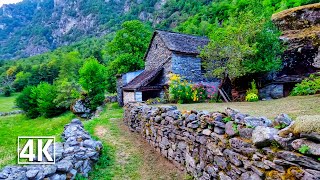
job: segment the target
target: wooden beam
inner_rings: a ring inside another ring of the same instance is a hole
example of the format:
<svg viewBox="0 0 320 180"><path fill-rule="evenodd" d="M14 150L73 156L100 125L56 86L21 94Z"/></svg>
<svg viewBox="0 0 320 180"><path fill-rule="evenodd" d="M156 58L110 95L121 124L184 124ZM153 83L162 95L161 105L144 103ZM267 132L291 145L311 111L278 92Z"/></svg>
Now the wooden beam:
<svg viewBox="0 0 320 180"><path fill-rule="evenodd" d="M218 91L221 95L223 97L224 101L228 103L229 102L225 95L219 87Z"/></svg>

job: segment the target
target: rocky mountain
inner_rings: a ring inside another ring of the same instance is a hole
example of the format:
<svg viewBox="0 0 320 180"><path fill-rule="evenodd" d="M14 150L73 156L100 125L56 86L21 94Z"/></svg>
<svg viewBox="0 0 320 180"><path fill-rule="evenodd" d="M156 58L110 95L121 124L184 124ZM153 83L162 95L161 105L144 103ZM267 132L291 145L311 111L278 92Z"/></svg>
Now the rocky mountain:
<svg viewBox="0 0 320 180"><path fill-rule="evenodd" d="M122 22L127 20L138 19L149 23L156 27L166 28L175 26L177 21L185 20L187 17L180 12L184 6L184 0L177 0L173 1L167 0L151 0L147 1L137 0L25 0L17 4L4 5L0 10L0 59L14 59L36 55L56 48L64 45L68 45L72 43L88 37L98 37L117 30ZM190 4L194 3L198 6L210 3L210 0L202 0L198 1L192 0L187 2Z"/></svg>

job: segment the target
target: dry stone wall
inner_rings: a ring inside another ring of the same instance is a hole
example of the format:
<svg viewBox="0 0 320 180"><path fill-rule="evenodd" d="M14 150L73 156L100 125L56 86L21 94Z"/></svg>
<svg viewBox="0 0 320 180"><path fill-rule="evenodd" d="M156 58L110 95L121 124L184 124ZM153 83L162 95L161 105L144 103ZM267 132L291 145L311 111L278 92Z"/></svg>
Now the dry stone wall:
<svg viewBox="0 0 320 180"><path fill-rule="evenodd" d="M272 179L303 179L307 180L320 179L320 172L319 149L320 135L316 133L304 134L295 134L291 132L294 122L287 115L281 114L273 121L263 117L254 117L244 114L232 109L228 109L224 112L189 111L183 112L179 111L175 106L156 107L138 103L132 103L125 106L124 120L131 130L141 134L151 146L178 167L185 170L189 173L196 179L213 179L228 180L243 179L247 180ZM309 155L300 154L298 150L306 143L309 148L305 153ZM275 128L280 126L284 129L279 130Z"/></svg>
<svg viewBox="0 0 320 180"><path fill-rule="evenodd" d="M88 132L84 130L82 123L79 119L75 119L71 121L71 123L66 125L63 132L62 137L64 141L63 143L55 143L55 151L56 163L53 165L37 165L15 166L7 166L0 171L0 179L13 180L29 180L27 179L38 180L46 179L53 180L58 180L75 179L77 174L78 174L84 177L88 177L88 173L92 170L94 163L98 161L102 148L102 144L100 141L96 141L92 139ZM49 148L49 152L51 155L53 151L53 147Z"/></svg>

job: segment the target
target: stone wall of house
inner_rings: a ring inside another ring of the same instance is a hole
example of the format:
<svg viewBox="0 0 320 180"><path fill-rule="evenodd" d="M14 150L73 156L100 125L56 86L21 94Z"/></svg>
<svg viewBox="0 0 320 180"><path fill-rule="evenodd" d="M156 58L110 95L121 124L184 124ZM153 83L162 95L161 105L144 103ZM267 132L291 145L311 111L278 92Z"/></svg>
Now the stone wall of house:
<svg viewBox="0 0 320 180"><path fill-rule="evenodd" d="M165 45L165 44L159 35L156 35L153 40L150 48L146 57L145 69L148 70L156 69L166 61L168 60L172 53Z"/></svg>
<svg viewBox="0 0 320 180"><path fill-rule="evenodd" d="M130 102L134 102L135 100L135 92L131 92L125 91L123 93L123 99L124 105Z"/></svg>
<svg viewBox="0 0 320 180"><path fill-rule="evenodd" d="M172 72L176 74L178 74L185 79L192 82L198 82L205 81L205 79L203 75L202 76L201 65L201 59L197 57L195 56L197 55L187 55L175 53L173 53L172 58Z"/></svg>
<svg viewBox="0 0 320 180"><path fill-rule="evenodd" d="M217 112L211 113L203 111L191 111L181 112L174 106L158 107L136 103L125 105L124 120L131 130L141 134L151 146L178 167L182 169L186 169L195 179L215 179L230 180L241 179L246 180L273 179L302 179L306 180L319 179L320 175L320 161L317 159L320 155L320 135L315 133L305 134L295 134L291 132L294 122L286 114L281 114L272 121L263 117L253 117L231 109L226 109L226 112ZM300 154L298 149L307 144L310 149L305 152L307 155ZM285 128L279 131L275 127L280 125Z"/></svg>
<svg viewBox="0 0 320 180"><path fill-rule="evenodd" d="M81 175L86 178L88 177L88 173L92 170L94 163L98 161L102 148L102 144L100 141L96 141L91 138L88 132L85 131L81 121L77 119L73 119L70 124L67 124L64 129L62 136L64 142L55 144L55 153L56 163L52 165L37 165L15 166L7 166L0 170L0 179L9 179L14 180L19 179L23 180L32 179L47 179L58 180L75 179L77 174ZM53 154L53 146L49 147L49 154Z"/></svg>

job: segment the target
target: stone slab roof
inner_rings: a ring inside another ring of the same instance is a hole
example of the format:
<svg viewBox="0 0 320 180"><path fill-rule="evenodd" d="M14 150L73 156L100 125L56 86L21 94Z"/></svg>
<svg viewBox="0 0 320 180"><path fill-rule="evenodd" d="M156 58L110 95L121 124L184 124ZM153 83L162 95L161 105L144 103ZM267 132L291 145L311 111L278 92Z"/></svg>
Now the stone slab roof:
<svg viewBox="0 0 320 180"><path fill-rule="evenodd" d="M207 45L209 43L209 39L206 37L197 36L184 34L179 33L156 30L151 41L152 44L153 38L154 38L158 33L164 42L166 46L169 50L181 53L192 54L196 54L196 55L200 54L200 49Z"/></svg>
<svg viewBox="0 0 320 180"><path fill-rule="evenodd" d="M141 74L136 77L130 82L125 86L124 85L123 90L136 90L141 88L142 87L146 86L159 75L163 68L162 66L154 70L144 70Z"/></svg>

